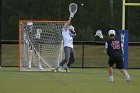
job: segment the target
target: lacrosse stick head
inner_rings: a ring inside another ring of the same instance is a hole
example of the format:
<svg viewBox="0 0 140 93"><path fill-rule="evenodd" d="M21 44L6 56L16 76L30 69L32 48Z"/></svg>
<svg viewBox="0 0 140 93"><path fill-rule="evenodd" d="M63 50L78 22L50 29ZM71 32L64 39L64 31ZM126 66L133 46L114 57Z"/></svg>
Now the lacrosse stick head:
<svg viewBox="0 0 140 93"><path fill-rule="evenodd" d="M71 15L72 13L74 15L77 11L78 6L77 5L76 3L70 3L69 7L69 11Z"/></svg>
<svg viewBox="0 0 140 93"><path fill-rule="evenodd" d="M75 13L77 12L78 7L76 3L70 3L69 6L69 10L70 14L69 19L73 18Z"/></svg>
<svg viewBox="0 0 140 93"><path fill-rule="evenodd" d="M102 31L101 30L97 30L96 33L95 37L96 36L99 36L102 40L103 38Z"/></svg>

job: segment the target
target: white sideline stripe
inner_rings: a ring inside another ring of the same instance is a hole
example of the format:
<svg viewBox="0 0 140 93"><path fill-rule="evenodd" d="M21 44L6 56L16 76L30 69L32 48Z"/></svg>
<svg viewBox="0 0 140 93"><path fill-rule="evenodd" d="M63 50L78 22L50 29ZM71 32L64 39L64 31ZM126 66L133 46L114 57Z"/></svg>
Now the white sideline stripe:
<svg viewBox="0 0 140 93"><path fill-rule="evenodd" d="M22 79L20 78L7 78L10 79Z"/></svg>
<svg viewBox="0 0 140 93"><path fill-rule="evenodd" d="M49 81L49 79L38 79L26 78L18 78L14 77L16 78L9 78L7 79L14 80L19 80L23 79L27 80L25 79L30 80L35 80L46 81L46 80Z"/></svg>

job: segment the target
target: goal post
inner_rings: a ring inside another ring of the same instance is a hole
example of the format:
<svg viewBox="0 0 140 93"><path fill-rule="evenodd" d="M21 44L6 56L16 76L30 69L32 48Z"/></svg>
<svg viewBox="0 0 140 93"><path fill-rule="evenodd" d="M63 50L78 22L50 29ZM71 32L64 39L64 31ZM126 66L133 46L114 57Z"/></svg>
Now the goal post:
<svg viewBox="0 0 140 93"><path fill-rule="evenodd" d="M123 53L123 57L124 67L126 69L128 69L128 30L118 30L118 36L121 41L121 45Z"/></svg>
<svg viewBox="0 0 140 93"><path fill-rule="evenodd" d="M122 30L120 30L118 31L119 35L119 37L121 40L122 42L123 40L123 48L124 52L123 56L124 60L124 65L125 69L128 69L128 29L127 31L125 27L126 25L125 26L126 21L125 23L126 19L126 13L125 15L126 11L126 7L140 7L140 3L131 3L125 2L128 0L122 0Z"/></svg>
<svg viewBox="0 0 140 93"><path fill-rule="evenodd" d="M18 61L19 71L51 71L57 68L58 68L59 64L62 60L63 54L63 41L61 33L63 28L64 24L66 21L54 21L36 20L19 20L19 44L18 48L19 52L18 53Z"/></svg>
<svg viewBox="0 0 140 93"><path fill-rule="evenodd" d="M126 17L125 19L126 13L125 15L126 7L140 7L140 3L126 3L126 0L122 0L122 30L125 30L125 23Z"/></svg>

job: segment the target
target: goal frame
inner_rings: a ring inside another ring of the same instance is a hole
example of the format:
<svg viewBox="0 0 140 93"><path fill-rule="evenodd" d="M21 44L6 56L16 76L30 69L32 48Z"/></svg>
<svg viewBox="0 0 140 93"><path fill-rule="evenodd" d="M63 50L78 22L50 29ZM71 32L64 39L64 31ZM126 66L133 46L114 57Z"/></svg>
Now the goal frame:
<svg viewBox="0 0 140 93"><path fill-rule="evenodd" d="M55 23L53 22L65 23L67 21L59 21L55 20L57 21L44 20L19 20L18 29L18 71L20 71L20 67L21 59L20 60L21 56L21 50L20 52L21 48L21 44L20 46L21 42L21 24L19 23L24 22L42 22Z"/></svg>

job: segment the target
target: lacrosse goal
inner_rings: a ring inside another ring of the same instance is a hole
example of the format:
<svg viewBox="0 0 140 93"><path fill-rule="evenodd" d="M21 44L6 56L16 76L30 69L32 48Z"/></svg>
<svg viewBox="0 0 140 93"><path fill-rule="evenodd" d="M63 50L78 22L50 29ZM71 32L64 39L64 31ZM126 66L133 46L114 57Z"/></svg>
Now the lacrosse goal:
<svg viewBox="0 0 140 93"><path fill-rule="evenodd" d="M20 20L19 23L19 52L18 54L19 58L18 62L19 70L22 71L48 71L53 70L59 66L59 62L63 61L62 60L63 54L63 42L61 33L63 26L65 22L66 21L38 21L24 20Z"/></svg>

